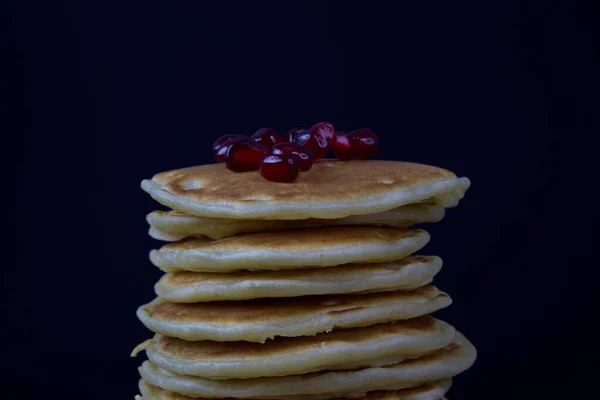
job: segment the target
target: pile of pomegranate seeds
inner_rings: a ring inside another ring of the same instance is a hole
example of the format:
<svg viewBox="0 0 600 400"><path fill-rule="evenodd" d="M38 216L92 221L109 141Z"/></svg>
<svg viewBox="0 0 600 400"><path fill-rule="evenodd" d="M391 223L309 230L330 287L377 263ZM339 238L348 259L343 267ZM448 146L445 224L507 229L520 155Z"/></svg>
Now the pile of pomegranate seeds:
<svg viewBox="0 0 600 400"><path fill-rule="evenodd" d="M330 149L333 149L336 158L342 161L354 159L359 160L365 160L374 156L378 149L378 138L371 130L364 128L346 134L335 130L332 124L325 122L321 122L308 129L300 128L291 129L287 134L287 138L281 138L273 128L260 128L250 137L239 135L225 135L216 140L213 145L214 158L219 162L225 162L227 168L236 172L254 171L259 170L260 175L270 181L287 183L295 181L301 172L310 170L314 162L326 156Z"/></svg>

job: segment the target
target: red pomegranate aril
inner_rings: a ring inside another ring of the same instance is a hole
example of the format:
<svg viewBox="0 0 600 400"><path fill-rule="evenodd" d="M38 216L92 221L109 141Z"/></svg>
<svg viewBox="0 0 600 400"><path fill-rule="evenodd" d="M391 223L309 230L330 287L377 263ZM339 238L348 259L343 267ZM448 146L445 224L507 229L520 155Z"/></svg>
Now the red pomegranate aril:
<svg viewBox="0 0 600 400"><path fill-rule="evenodd" d="M310 138L310 134L307 129L301 128L294 128L288 131L288 142L300 144L302 145L304 143Z"/></svg>
<svg viewBox="0 0 600 400"><path fill-rule="evenodd" d="M310 150L313 154L314 160L320 159L326 156L334 141L335 136L335 132L332 124L325 122L317 123L307 130L300 130L294 129L289 132L290 141L304 146Z"/></svg>
<svg viewBox="0 0 600 400"><path fill-rule="evenodd" d="M335 131L332 124L325 122L314 124L309 130L312 138L304 145L307 147L313 152L315 159L320 159L326 156L328 152L335 140Z"/></svg>
<svg viewBox="0 0 600 400"><path fill-rule="evenodd" d="M214 142L212 147L213 151L213 155L218 162L225 162L226 154L228 149L230 145L237 141L242 140L248 139L248 137L241 135L228 134L221 137Z"/></svg>
<svg viewBox="0 0 600 400"><path fill-rule="evenodd" d="M333 145L334 150L334 154L337 159L342 161L346 161L352 159L352 155L350 142L346 134L340 131L336 131L335 140L334 147Z"/></svg>
<svg viewBox="0 0 600 400"><path fill-rule="evenodd" d="M288 155L291 154L298 156L301 160L301 171L306 171L310 170L313 164L313 156L311 152L305 147L296 143L288 142L280 143L274 145L271 149L271 153L275 155L286 154Z"/></svg>
<svg viewBox="0 0 600 400"><path fill-rule="evenodd" d="M257 130L251 137L253 139L258 143L265 146L269 148L278 143L284 141L277 133L274 129L270 128L264 128L264 127Z"/></svg>
<svg viewBox="0 0 600 400"><path fill-rule="evenodd" d="M374 156L378 150L378 139L375 133L365 127L354 131L347 134L351 149L351 159L365 160Z"/></svg>
<svg viewBox="0 0 600 400"><path fill-rule="evenodd" d="M226 167L231 170L237 172L254 171L259 169L261 162L270 149L260 144L249 138L245 140L239 140L230 145L227 151L226 158Z"/></svg>
<svg viewBox="0 0 600 400"><path fill-rule="evenodd" d="M309 130L312 134L312 132L319 133L321 137L332 141L335 135L335 131L333 126L331 123L325 122L321 122L312 126Z"/></svg>
<svg viewBox="0 0 600 400"><path fill-rule="evenodd" d="M294 154L268 154L262 161L259 172L266 179L274 182L289 183L294 181L298 178L301 167L301 161L300 157Z"/></svg>

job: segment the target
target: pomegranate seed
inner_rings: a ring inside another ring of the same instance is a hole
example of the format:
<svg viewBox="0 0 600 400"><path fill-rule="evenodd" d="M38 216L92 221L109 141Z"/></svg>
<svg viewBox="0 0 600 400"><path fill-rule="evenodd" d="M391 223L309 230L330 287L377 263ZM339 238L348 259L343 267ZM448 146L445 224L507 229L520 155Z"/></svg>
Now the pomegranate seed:
<svg viewBox="0 0 600 400"><path fill-rule="evenodd" d="M256 141L256 142L269 148L278 143L284 141L277 133L274 129L270 128L260 128L250 137Z"/></svg>
<svg viewBox="0 0 600 400"><path fill-rule="evenodd" d="M226 154L228 149L230 145L237 141L241 140L248 139L246 136L229 134L222 136L214 142L212 147L214 156L217 162L225 162Z"/></svg>
<svg viewBox="0 0 600 400"><path fill-rule="evenodd" d="M346 134L340 131L336 131L335 141L334 146L334 154L337 159L342 161L346 161L352 159L352 155L350 142Z"/></svg>
<svg viewBox="0 0 600 400"><path fill-rule="evenodd" d="M320 123L316 124L307 130L296 128L292 130L288 133L290 141L304 146L310 150L313 154L314 160L324 158L334 142L335 132L332 124L325 122Z"/></svg>
<svg viewBox="0 0 600 400"><path fill-rule="evenodd" d="M347 134L351 149L351 155L353 159L365 160L374 156L378 150L378 139L375 133L365 127L354 131Z"/></svg>
<svg viewBox="0 0 600 400"><path fill-rule="evenodd" d="M249 138L244 139L246 140L239 140L230 145L227 151L226 158L226 167L232 171L239 172L258 170L262 160L268 152L268 148L260 144Z"/></svg>
<svg viewBox="0 0 600 400"><path fill-rule="evenodd" d="M335 139L335 133L333 125L329 123L325 122L321 122L312 126L309 130L312 140L308 140L307 147L312 150L315 157L315 159L320 159L326 156L333 143Z"/></svg>
<svg viewBox="0 0 600 400"><path fill-rule="evenodd" d="M268 154L262 161L260 168L260 174L266 179L270 181L277 182L287 183L295 181L298 178L301 167L301 161L300 157L294 154Z"/></svg>
<svg viewBox="0 0 600 400"><path fill-rule="evenodd" d="M289 155L292 154L298 156L301 160L301 171L306 171L310 170L313 164L313 157L311 152L305 147L296 143L286 142L288 143L279 143L275 145L271 148L271 153L275 155L285 154Z"/></svg>
<svg viewBox="0 0 600 400"><path fill-rule="evenodd" d="M288 142L300 144L307 141L310 137L310 135L307 129L301 128L294 128L288 131Z"/></svg>

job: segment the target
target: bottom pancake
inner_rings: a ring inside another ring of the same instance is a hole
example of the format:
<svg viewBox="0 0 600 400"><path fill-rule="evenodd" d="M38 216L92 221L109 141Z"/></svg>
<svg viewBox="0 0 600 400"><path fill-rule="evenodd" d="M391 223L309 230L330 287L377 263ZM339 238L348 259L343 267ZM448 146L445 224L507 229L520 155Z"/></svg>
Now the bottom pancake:
<svg viewBox="0 0 600 400"><path fill-rule="evenodd" d="M421 386L414 388L404 389L393 391L375 391L367 393L362 396L353 398L353 400L446 400L442 397L448 391L452 383L451 379L442 381L427 383ZM145 380L139 380L139 388L143 397L136 397L140 400L193 400L195 398L167 391L144 381Z"/></svg>
<svg viewBox="0 0 600 400"><path fill-rule="evenodd" d="M322 400L348 396L355 397L367 392L380 390L391 391L417 387L429 382L449 379L469 368L476 360L476 351L472 344L461 334L457 333L455 341L445 348L416 359L408 360L395 365L346 371L322 372L281 377L245 379L214 380L178 374L159 367L149 361L144 362L139 369L142 378L149 383L167 390L193 397L221 398L226 397L249 399L315 399Z"/></svg>

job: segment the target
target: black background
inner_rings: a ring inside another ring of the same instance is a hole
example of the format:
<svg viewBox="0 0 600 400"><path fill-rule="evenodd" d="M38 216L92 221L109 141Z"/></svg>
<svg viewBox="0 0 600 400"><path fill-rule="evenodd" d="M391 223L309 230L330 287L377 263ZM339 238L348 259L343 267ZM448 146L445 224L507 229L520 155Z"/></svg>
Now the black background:
<svg viewBox="0 0 600 400"><path fill-rule="evenodd" d="M23 398L132 398L136 392L138 360L127 357L132 347L150 336L134 316L136 307L152 298L159 271L147 261L147 252L158 244L147 237L144 216L158 206L139 188L139 182L158 171L211 161L210 144L224 133L252 134L259 126L271 126L281 131L327 119L342 131L370 126L383 143L378 158L417 161L444 166L474 182L464 201L441 223L429 227L433 239L426 252L442 256L446 264L436 283L452 295L455 304L439 314L468 335L479 349L477 365L457 378L450 399L558 398L574 391L592 398L598 367L589 307L595 304L595 290L583 288L597 276L593 242L587 243L583 221L590 226L598 219L593 174L595 97L598 49L593 40L593 13L572 2L520 2L244 2L46 2L37 4L14 1L6 6L2 47L9 71L4 74L5 128L2 139L3 191L9 236L2 251L2 391Z"/></svg>

